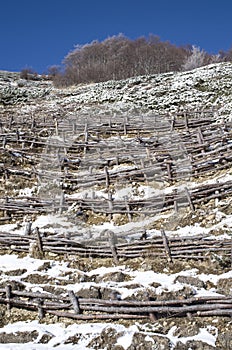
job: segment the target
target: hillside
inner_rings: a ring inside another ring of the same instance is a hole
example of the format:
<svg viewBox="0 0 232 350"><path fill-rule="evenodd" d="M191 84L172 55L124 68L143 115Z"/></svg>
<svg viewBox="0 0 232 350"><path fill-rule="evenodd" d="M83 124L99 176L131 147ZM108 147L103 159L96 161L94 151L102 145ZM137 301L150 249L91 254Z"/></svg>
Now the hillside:
<svg viewBox="0 0 232 350"><path fill-rule="evenodd" d="M39 77L35 80L23 80L18 73L0 72L0 139L1 143L0 164L1 179L0 188L0 315L0 349L38 348L131 350L136 349L227 349L231 347L232 283L231 259L232 195L232 79L232 63L219 63L187 72L135 77L130 79L58 89L45 77Z"/></svg>
<svg viewBox="0 0 232 350"><path fill-rule="evenodd" d="M231 77L232 63L219 63L196 69L190 72L172 73L161 74L152 76L144 76L132 78L121 81L111 81L103 83L97 83L86 85L81 85L65 89L57 89L53 88L51 83L38 81L34 82L24 81L11 74L10 79L1 79L1 102L9 104L14 101L15 89L18 90L19 95L25 93L30 103L27 107L32 111L37 107L33 103L32 98L38 96L43 92L49 91L47 98L41 101L44 111L51 111L55 117L58 108L65 108L65 113L79 111L89 113L89 107L100 109L100 113L109 111L111 113L149 113L175 113L179 111L192 110L202 110L215 108L220 116L227 118L231 112ZM9 87L12 92L12 102L8 96L10 96ZM72 103L76 105L74 111Z"/></svg>

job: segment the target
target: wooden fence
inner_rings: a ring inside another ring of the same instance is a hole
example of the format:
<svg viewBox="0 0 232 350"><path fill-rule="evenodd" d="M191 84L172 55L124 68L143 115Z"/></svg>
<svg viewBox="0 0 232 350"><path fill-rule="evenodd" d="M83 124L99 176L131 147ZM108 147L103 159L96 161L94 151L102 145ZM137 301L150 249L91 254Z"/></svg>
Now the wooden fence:
<svg viewBox="0 0 232 350"><path fill-rule="evenodd" d="M140 301L92 299L78 298L73 291L69 291L68 296L64 297L46 293L35 293L23 291L12 290L10 285L7 285L5 289L0 289L0 304L6 304L9 311L14 307L38 312L39 319L43 319L47 314L79 320L104 319L110 319L114 320L121 319L149 319L153 321L160 318L184 317L215 316L232 316L232 296L197 297L173 300Z"/></svg>
<svg viewBox="0 0 232 350"><path fill-rule="evenodd" d="M215 239L205 236L169 237L161 229L161 236L150 239L146 239L146 232L141 230L141 239L130 243L117 243L117 238L112 231L107 232L106 242L102 242L96 239L94 244L80 243L74 239L67 239L60 237L49 235L45 233L41 234L37 228L29 235L22 235L0 232L0 247L3 249L9 249L13 251L26 252L30 252L30 246L36 246L41 253L50 252L57 254L75 255L76 257L87 258L112 258L117 265L120 258L125 259L143 257L165 259L171 262L177 259L213 260L217 259L220 260L224 259L232 262L232 243L231 239Z"/></svg>

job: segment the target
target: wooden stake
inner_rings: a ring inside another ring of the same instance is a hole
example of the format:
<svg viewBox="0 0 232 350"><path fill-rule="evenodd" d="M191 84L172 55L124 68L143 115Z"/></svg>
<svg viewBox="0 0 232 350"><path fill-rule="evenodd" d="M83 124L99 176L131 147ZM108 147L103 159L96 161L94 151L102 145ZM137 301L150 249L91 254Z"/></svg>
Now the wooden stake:
<svg viewBox="0 0 232 350"><path fill-rule="evenodd" d="M86 154L87 150L88 138L89 134L88 133L88 125L86 121L85 125L84 134L84 144L85 142L84 150L84 154Z"/></svg>
<svg viewBox="0 0 232 350"><path fill-rule="evenodd" d="M59 210L59 214L62 214L64 205L65 203L65 196L64 191L61 192L60 203Z"/></svg>
<svg viewBox="0 0 232 350"><path fill-rule="evenodd" d="M44 310L42 306L43 306L43 300L41 299L38 300L38 306L37 304L38 310L38 316L39 320L42 320L44 318L45 314Z"/></svg>
<svg viewBox="0 0 232 350"><path fill-rule="evenodd" d="M195 211L195 207L193 203L189 192L186 186L185 190L189 204L192 211Z"/></svg>
<svg viewBox="0 0 232 350"><path fill-rule="evenodd" d="M68 294L71 302L72 303L75 314L80 314L81 312L78 298L75 296L74 292L70 290L69 292L68 290Z"/></svg>
<svg viewBox="0 0 232 350"><path fill-rule="evenodd" d="M178 212L178 205L177 200L174 200L174 209L177 214Z"/></svg>
<svg viewBox="0 0 232 350"><path fill-rule="evenodd" d="M4 149L7 143L7 138L4 136L2 144L3 149Z"/></svg>
<svg viewBox="0 0 232 350"><path fill-rule="evenodd" d="M186 111L184 115L185 117L185 126L186 130L189 130L188 123L188 117Z"/></svg>
<svg viewBox="0 0 232 350"><path fill-rule="evenodd" d="M175 120L175 116L173 116L171 122L171 126L170 131L173 131L174 130Z"/></svg>
<svg viewBox="0 0 232 350"><path fill-rule="evenodd" d="M55 120L55 132L58 137L58 122L56 118Z"/></svg>
<svg viewBox="0 0 232 350"><path fill-rule="evenodd" d="M167 255L168 257L168 261L171 262L172 262L171 250L170 249L167 237L164 230L162 229L161 228L161 233L163 240L164 247Z"/></svg>
<svg viewBox="0 0 232 350"><path fill-rule="evenodd" d="M109 190L108 195L108 203L109 211L110 213L109 212L110 219L112 219L113 205L113 201L112 194Z"/></svg>
<svg viewBox="0 0 232 350"><path fill-rule="evenodd" d="M127 214L129 222L133 221L132 220L132 216L130 212L130 206L128 202L125 203L126 206Z"/></svg>
<svg viewBox="0 0 232 350"><path fill-rule="evenodd" d="M106 165L104 168L106 180L105 181L107 190L109 187L110 183L110 179L109 175L108 168Z"/></svg>
<svg viewBox="0 0 232 350"><path fill-rule="evenodd" d="M109 243L111 250L113 258L114 263L117 265L119 262L117 254L116 245L115 246L116 240L116 238L114 232L110 231L108 232L109 242Z"/></svg>
<svg viewBox="0 0 232 350"><path fill-rule="evenodd" d="M172 179L171 166L171 163L169 162L166 163L167 168L168 178L171 182Z"/></svg>
<svg viewBox="0 0 232 350"><path fill-rule="evenodd" d="M11 292L12 288L11 285L6 285L5 289L6 293L7 305L7 310L10 311L11 307L10 302L11 296Z"/></svg>
<svg viewBox="0 0 232 350"><path fill-rule="evenodd" d="M38 249L39 249L39 252L43 254L43 250L42 241L38 227L36 227L35 230L36 237Z"/></svg>
<svg viewBox="0 0 232 350"><path fill-rule="evenodd" d="M26 235L30 235L31 233L32 222L30 221L26 223L25 231L24 234Z"/></svg>
<svg viewBox="0 0 232 350"><path fill-rule="evenodd" d="M127 127L126 120L124 117L124 134L126 137L127 133Z"/></svg>

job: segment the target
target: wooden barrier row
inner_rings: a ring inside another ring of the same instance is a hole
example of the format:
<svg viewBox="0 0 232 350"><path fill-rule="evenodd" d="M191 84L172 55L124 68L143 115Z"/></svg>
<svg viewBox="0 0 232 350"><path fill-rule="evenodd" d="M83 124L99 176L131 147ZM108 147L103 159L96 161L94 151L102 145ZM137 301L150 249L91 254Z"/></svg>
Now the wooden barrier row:
<svg viewBox="0 0 232 350"><path fill-rule="evenodd" d="M151 239L146 239L146 232L141 232L141 239L137 240L132 243L117 243L118 237L111 231L107 231L106 241L102 242L95 239L96 244L84 244L75 239L69 239L56 236L46 235L46 233L40 234L38 228L31 230L26 227L24 236L11 233L0 232L0 245L2 249L10 249L14 251L29 252L32 246L37 248L41 254L48 252L59 254L75 255L84 258L112 258L117 265L120 258L125 259L144 257L164 259L170 262L177 259L192 259L196 260L213 259L217 256L219 260L222 258L232 261L232 244L231 239L216 240L211 238L195 236L177 238L173 237L168 238L163 230L161 230L161 237L155 237Z"/></svg>
<svg viewBox="0 0 232 350"><path fill-rule="evenodd" d="M11 286L7 285L5 289L0 289L0 304L6 305L9 311L14 307L22 309L27 309L38 312L38 318L43 319L47 314L79 320L102 319L149 319L153 321L160 318L182 317L217 316L232 316L232 300L231 296L198 297L193 298L173 300L139 301L91 299L78 298L73 291L69 291L68 296L64 297L45 293L35 293L12 290Z"/></svg>

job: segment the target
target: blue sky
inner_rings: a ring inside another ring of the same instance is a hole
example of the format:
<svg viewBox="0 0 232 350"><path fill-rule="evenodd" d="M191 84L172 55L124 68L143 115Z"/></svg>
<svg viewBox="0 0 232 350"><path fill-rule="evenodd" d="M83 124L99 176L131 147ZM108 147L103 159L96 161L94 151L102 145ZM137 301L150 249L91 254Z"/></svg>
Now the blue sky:
<svg viewBox="0 0 232 350"><path fill-rule="evenodd" d="M101 41L110 36L122 33L131 39L152 34L158 35L163 40L167 40L176 45L193 44L211 53L216 53L220 50L227 50L232 47L232 23L231 19L232 9L232 0L226 0L88 0L0 0L0 70L19 71L26 67L30 67L40 73L45 72L51 65L59 65L67 54L74 49L75 45L88 43L96 39Z"/></svg>

